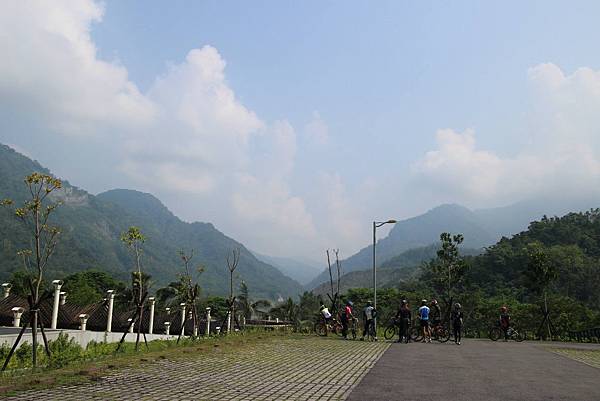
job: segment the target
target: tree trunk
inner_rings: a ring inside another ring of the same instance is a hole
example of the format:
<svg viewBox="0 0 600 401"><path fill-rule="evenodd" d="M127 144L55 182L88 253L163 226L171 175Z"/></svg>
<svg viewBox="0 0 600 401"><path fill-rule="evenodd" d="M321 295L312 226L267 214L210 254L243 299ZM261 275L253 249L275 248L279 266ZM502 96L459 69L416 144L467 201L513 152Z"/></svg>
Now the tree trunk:
<svg viewBox="0 0 600 401"><path fill-rule="evenodd" d="M38 315L38 311L33 309L32 314L32 319L31 323L32 333L32 361L34 370L37 366L37 333Z"/></svg>
<svg viewBox="0 0 600 401"><path fill-rule="evenodd" d="M550 321L548 309L547 300L547 292L545 289L544 294L544 309L546 321L547 330L549 338L552 339L552 332L550 326Z"/></svg>
<svg viewBox="0 0 600 401"><path fill-rule="evenodd" d="M140 336L142 328L143 318L143 308L141 304L138 307L138 315L139 313L138 325L135 348L136 352L139 350L139 346Z"/></svg>

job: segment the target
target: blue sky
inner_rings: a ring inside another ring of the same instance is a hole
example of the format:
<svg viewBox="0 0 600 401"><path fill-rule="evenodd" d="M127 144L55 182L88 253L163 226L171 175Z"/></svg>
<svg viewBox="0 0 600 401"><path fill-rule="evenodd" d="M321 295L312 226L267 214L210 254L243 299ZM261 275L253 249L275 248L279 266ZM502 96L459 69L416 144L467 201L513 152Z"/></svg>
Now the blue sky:
<svg viewBox="0 0 600 401"><path fill-rule="evenodd" d="M6 123L0 139L44 163L58 174L95 193L115 187L129 187L154 193L183 219L209 221L263 254L320 258L321 249L334 246L349 254L369 242L369 220L393 217L408 217L444 202L458 202L470 207L492 207L528 198L595 186L598 182L598 86L600 63L598 17L600 2L525 2L335 1L172 2L107 1L101 4L90 1L74 4L14 2L5 10L4 39L0 48L13 62L0 71L0 99ZM32 15L25 27L16 23Z"/></svg>

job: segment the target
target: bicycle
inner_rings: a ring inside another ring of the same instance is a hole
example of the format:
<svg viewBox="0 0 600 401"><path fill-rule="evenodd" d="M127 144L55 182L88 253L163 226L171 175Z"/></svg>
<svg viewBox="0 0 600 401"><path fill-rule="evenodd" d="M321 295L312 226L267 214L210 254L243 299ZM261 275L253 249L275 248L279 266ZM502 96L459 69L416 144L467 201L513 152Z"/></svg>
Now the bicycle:
<svg viewBox="0 0 600 401"><path fill-rule="evenodd" d="M433 340L434 339L441 343L445 343L445 342L449 341L451 334L448 328L443 325L442 323L438 323L438 324L432 326L431 331L431 335Z"/></svg>
<svg viewBox="0 0 600 401"><path fill-rule="evenodd" d="M503 329L498 324L491 328L488 334L489 338L493 341L497 341L499 339L503 337L511 339L517 342L522 342L525 338L524 334L523 334L513 327L509 327L506 332L506 337Z"/></svg>
<svg viewBox="0 0 600 401"><path fill-rule="evenodd" d="M384 338L387 340L393 340L396 336L400 336L401 334L400 332L401 322L399 318L392 318L388 323L384 331ZM408 321L408 326L406 329L406 338L403 340L408 343L408 341L414 338L420 338L420 334L416 331L414 331L415 327Z"/></svg>
<svg viewBox="0 0 600 401"><path fill-rule="evenodd" d="M329 321L324 321L326 320L321 316L320 320L315 323L313 328L315 333L320 336L327 336L329 332L331 332L337 335L341 335L342 331L342 326L340 322L336 319L332 317Z"/></svg>
<svg viewBox="0 0 600 401"><path fill-rule="evenodd" d="M373 324L369 326L367 331L365 340L370 341L377 341L377 337L375 329L374 324Z"/></svg>
<svg viewBox="0 0 600 401"><path fill-rule="evenodd" d="M384 338L387 340L391 340L396 336L398 335L399 327L399 323L398 319L394 318L391 318L388 322L384 331Z"/></svg>
<svg viewBox="0 0 600 401"><path fill-rule="evenodd" d="M409 335L409 339L414 342L421 342L423 339L423 329L420 325L420 320L417 319L411 326L408 333Z"/></svg>

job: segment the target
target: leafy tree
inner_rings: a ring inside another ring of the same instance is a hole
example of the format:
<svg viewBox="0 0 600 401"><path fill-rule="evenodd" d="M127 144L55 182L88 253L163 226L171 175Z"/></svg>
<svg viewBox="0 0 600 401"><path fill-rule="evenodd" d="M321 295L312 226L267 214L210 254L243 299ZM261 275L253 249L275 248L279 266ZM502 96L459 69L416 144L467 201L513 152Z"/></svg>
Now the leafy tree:
<svg viewBox="0 0 600 401"><path fill-rule="evenodd" d="M280 304L274 307L270 310L270 314L275 317L284 320L292 322L295 324L298 322L298 306L290 296L289 298Z"/></svg>
<svg viewBox="0 0 600 401"><path fill-rule="evenodd" d="M30 309L32 333L32 359L33 367L37 367L37 351L38 307L43 286L44 273L55 250L60 232L58 227L50 225L50 217L61 203L52 200L51 194L62 187L62 182L48 174L43 174L35 172L27 176L24 181L29 192L29 196L20 207L15 208L14 213L26 228L30 236L31 242L30 246L17 252L21 259L27 276L32 309ZM4 206L13 206L13 200L5 199L0 203Z"/></svg>
<svg viewBox="0 0 600 401"><path fill-rule="evenodd" d="M104 297L107 290L111 289L115 290L119 295L125 291L125 283L117 280L105 272L94 270L87 270L81 272L75 273L65 277L64 281L63 290L67 293L69 302L79 305L85 305L101 301Z"/></svg>
<svg viewBox="0 0 600 401"><path fill-rule="evenodd" d="M435 290L439 296L443 298L449 313L455 292L463 283L468 266L459 253L459 245L465 240L461 234L441 233L440 237L441 243L441 247L437 252L437 259L432 261L426 265L425 277Z"/></svg>
<svg viewBox="0 0 600 401"><path fill-rule="evenodd" d="M544 304L543 310L545 315L545 320L547 324L548 335L552 337L552 332L550 326L550 321L548 318L548 307L547 294L549 286L558 278L558 271L555 265L552 264L546 252L540 243L532 243L527 246L528 264L528 268L525 273L528 278L528 283L532 291L536 293L542 293Z"/></svg>

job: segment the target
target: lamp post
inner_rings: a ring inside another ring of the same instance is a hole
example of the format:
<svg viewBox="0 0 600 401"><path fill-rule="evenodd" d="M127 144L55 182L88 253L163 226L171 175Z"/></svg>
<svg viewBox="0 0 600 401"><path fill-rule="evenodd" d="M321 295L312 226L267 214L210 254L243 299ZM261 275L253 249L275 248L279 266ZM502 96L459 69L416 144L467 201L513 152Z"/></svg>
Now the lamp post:
<svg viewBox="0 0 600 401"><path fill-rule="evenodd" d="M376 269L376 229L386 224L395 224L396 220L391 219L384 222L380 222L374 221L373 224L373 282L374 298L373 300L374 304L374 308L377 309L377 292ZM376 332L377 325L377 321L376 316L374 320L375 332Z"/></svg>

